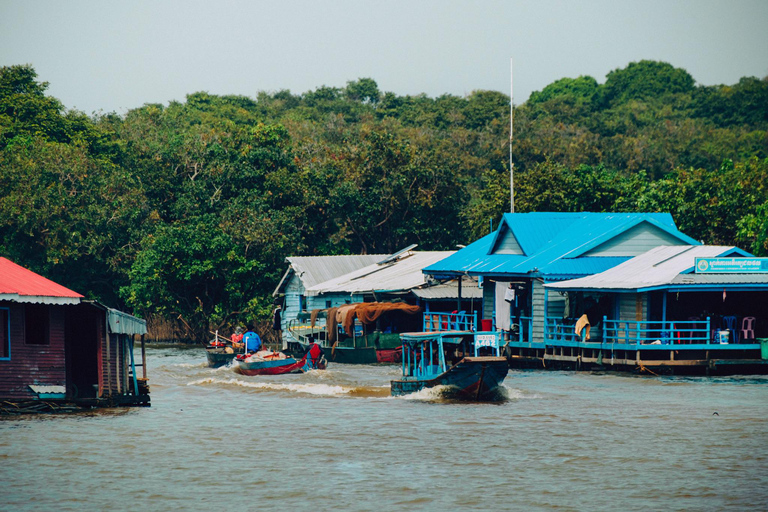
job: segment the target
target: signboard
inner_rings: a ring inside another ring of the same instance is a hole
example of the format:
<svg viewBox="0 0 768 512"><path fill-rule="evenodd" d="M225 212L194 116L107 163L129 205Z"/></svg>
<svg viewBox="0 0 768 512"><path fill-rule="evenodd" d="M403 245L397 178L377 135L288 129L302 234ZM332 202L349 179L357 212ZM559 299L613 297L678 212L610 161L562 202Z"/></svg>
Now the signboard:
<svg viewBox="0 0 768 512"><path fill-rule="evenodd" d="M695 273L700 274L718 274L749 273L768 273L768 258L754 258L744 257L742 258L695 258Z"/></svg>
<svg viewBox="0 0 768 512"><path fill-rule="evenodd" d="M477 334L475 338L475 344L476 348L485 347L489 347L496 348L498 345L497 340L497 336L494 334Z"/></svg>

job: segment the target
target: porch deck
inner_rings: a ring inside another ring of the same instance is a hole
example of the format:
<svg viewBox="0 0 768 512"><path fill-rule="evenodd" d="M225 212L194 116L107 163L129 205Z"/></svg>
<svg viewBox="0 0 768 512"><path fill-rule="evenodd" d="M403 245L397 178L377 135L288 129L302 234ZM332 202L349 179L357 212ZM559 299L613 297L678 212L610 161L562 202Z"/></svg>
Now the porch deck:
<svg viewBox="0 0 768 512"><path fill-rule="evenodd" d="M606 370L660 373L702 374L768 374L768 339L742 340L738 343L726 343L708 319L700 321L622 321L603 318L595 338L587 340L584 332L577 334L575 330L575 319L566 320L549 318L544 320L543 337L540 329L537 337L534 331L533 317L513 317L513 331L508 333L503 345L511 367L575 370ZM452 323L451 313L431 313L432 319L425 319L425 331L442 331L456 325L457 316Z"/></svg>

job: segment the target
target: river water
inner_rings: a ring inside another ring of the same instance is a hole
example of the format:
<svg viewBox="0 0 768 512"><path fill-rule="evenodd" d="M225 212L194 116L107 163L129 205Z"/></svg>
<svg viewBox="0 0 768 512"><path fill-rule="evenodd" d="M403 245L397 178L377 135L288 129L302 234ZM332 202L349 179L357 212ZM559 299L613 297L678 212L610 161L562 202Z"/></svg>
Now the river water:
<svg viewBox="0 0 768 512"><path fill-rule="evenodd" d="M768 510L768 379L763 377L719 378L685 378L513 370L504 382L504 399L494 403L446 402L435 391L397 398L389 397L389 380L398 374L399 366L329 365L328 370L295 375L251 377L236 375L231 368L207 369L203 349L149 348L147 357L153 407L56 416L33 416L0 421L0 510L19 510L308 510L401 511L424 510L537 510L578 511L607 510Z"/></svg>

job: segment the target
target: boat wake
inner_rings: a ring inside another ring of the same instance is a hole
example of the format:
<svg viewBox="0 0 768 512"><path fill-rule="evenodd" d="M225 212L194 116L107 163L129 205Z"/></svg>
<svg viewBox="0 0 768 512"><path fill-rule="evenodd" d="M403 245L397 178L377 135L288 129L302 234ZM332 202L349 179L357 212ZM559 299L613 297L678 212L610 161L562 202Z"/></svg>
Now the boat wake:
<svg viewBox="0 0 768 512"><path fill-rule="evenodd" d="M282 383L251 381L246 381L234 378L228 379L213 377L208 377L189 382L186 386L204 386L208 385L231 386L262 391L285 392L309 395L335 397L343 396L358 397L380 397L389 395L389 387L352 387L320 383Z"/></svg>
<svg viewBox="0 0 768 512"><path fill-rule="evenodd" d="M514 390L501 386L495 389L491 394L484 397L480 400L474 400L461 395L458 389L448 386L437 386L429 388L425 388L416 392L395 397L395 399L433 402L459 402L463 403L472 402L482 402L501 403L520 397L514 395L519 393Z"/></svg>

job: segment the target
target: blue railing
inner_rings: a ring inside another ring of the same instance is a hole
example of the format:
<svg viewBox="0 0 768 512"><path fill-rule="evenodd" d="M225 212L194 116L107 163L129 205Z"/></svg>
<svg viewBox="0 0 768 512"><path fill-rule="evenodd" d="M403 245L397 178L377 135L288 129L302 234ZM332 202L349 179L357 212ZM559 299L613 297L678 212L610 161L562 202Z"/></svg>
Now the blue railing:
<svg viewBox="0 0 768 512"><path fill-rule="evenodd" d="M470 313L462 312L455 313L433 312L423 313L423 332L435 332L456 330L457 331L477 331L477 312Z"/></svg>
<svg viewBox="0 0 768 512"><path fill-rule="evenodd" d="M603 322L603 338L605 343L646 344L706 344L715 343L712 336L710 317L700 321L638 321L610 320L604 317Z"/></svg>
<svg viewBox="0 0 768 512"><path fill-rule="evenodd" d="M512 317L512 323L518 325L517 337L517 341L521 343L529 343L533 341L532 332L533 334L533 318L525 316L520 316L518 317ZM514 332L513 334L513 340L514 338Z"/></svg>
<svg viewBox="0 0 768 512"><path fill-rule="evenodd" d="M576 319L546 318L545 325L545 340L548 342L576 342L581 341L581 337L575 332Z"/></svg>

